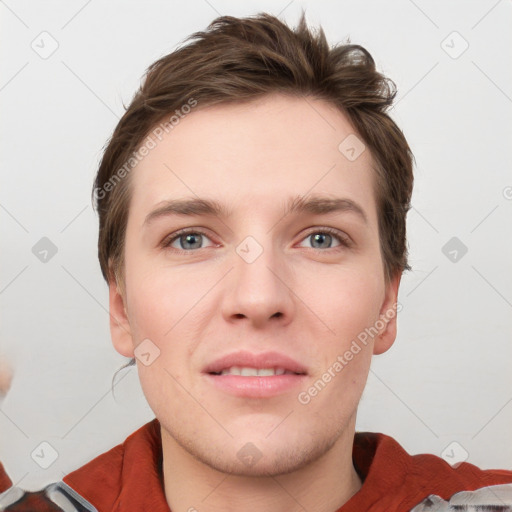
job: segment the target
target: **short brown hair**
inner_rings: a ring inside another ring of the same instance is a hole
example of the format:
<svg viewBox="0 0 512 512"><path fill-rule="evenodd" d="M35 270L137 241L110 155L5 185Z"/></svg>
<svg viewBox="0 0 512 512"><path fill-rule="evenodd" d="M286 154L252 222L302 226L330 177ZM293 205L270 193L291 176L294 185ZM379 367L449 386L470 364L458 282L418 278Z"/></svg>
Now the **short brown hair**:
<svg viewBox="0 0 512 512"><path fill-rule="evenodd" d="M303 11L298 26L293 30L274 16L264 13L244 18L222 16L216 19L203 31L194 33L184 41L189 43L153 63L148 69L143 83L120 120L105 148L94 185L93 194L99 217L98 255L103 276L108 282L113 278L124 290L124 245L130 198L129 162L136 166L136 152L150 132L157 125L170 128L170 123L162 124L162 120L190 103L192 98L200 106L245 102L273 93L312 97L324 100L335 106L348 117L358 135L370 150L375 164L375 191L379 223L380 244L386 279L404 270L408 270L406 238L406 214L409 209L413 183L413 156L404 135L387 113L396 95L395 83L376 71L374 59L365 48L348 42L329 47L322 28L315 34L308 28Z"/></svg>

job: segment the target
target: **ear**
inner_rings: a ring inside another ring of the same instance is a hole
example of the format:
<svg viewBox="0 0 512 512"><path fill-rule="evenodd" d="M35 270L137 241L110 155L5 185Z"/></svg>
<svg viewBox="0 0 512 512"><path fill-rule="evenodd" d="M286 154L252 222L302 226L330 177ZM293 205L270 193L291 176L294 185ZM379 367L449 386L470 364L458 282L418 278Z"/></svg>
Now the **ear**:
<svg viewBox="0 0 512 512"><path fill-rule="evenodd" d="M397 272L386 285L385 297L381 308L379 317L384 325L375 339L373 353L377 355L386 352L392 345L396 339L397 329L397 314L400 309L397 299L399 286L401 277L401 272Z"/></svg>
<svg viewBox="0 0 512 512"><path fill-rule="evenodd" d="M126 357L134 357L134 349L131 329L128 318L125 305L125 300L115 278L112 274L109 283L109 300L110 328L112 341L113 345L117 352Z"/></svg>

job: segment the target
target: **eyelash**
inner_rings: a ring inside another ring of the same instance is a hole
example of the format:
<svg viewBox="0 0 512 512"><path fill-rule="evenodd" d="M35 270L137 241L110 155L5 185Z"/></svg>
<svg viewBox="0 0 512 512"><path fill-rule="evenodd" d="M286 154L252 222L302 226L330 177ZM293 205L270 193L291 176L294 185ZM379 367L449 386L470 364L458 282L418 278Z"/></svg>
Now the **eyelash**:
<svg viewBox="0 0 512 512"><path fill-rule="evenodd" d="M320 228L316 228L307 233L302 239L303 240L316 233L328 234L337 239L340 243L340 245L335 247L324 249L319 249L312 247L310 249L325 252L329 250L339 250L343 248L351 248L352 243L348 236L342 234L333 228L325 227ZM185 235L190 233L195 234L199 234L208 238L210 238L207 233L199 229L191 228L185 228L174 233L169 237L166 238L162 243L163 248L170 249L179 253L192 253L204 248L188 250L173 248L169 247L174 241Z"/></svg>

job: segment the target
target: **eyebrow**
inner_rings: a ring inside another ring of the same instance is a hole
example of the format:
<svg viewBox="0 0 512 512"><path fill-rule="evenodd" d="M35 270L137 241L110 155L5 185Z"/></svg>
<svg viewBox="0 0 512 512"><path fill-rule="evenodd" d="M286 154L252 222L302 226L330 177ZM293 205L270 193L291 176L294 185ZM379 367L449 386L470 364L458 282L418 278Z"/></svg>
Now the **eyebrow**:
<svg viewBox="0 0 512 512"><path fill-rule="evenodd" d="M321 196L317 196L308 198L303 196L297 196L289 201L288 206L285 212L284 216L295 213L308 213L320 215L325 214L341 212L352 212L359 216L366 224L369 221L363 208L353 200L346 198L334 198Z"/></svg>
<svg viewBox="0 0 512 512"><path fill-rule="evenodd" d="M216 200L203 198L191 198L189 199L174 199L162 201L157 208L151 211L145 218L144 225L148 225L153 221L159 218L171 216L215 216L223 218L229 218L232 214L232 210L227 208ZM362 207L352 200L347 198L335 198L324 196L304 197L306 196L297 196L289 199L283 215L283 217L293 214L309 213L319 215L341 212L350 212L354 213L358 216L366 223L368 222L366 214Z"/></svg>

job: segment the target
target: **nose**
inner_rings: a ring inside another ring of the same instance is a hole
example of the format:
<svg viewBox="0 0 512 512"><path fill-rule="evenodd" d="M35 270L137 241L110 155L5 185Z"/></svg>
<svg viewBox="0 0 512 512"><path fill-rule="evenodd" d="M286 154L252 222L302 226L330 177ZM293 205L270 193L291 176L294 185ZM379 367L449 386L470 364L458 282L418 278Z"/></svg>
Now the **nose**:
<svg viewBox="0 0 512 512"><path fill-rule="evenodd" d="M239 322L244 321L260 328L270 322L281 325L289 323L292 317L294 308L292 274L286 264L284 256L278 250L271 247L269 243L262 244L253 237L247 237L238 245L232 258L233 268L226 281L222 308L225 319L230 322Z"/></svg>

